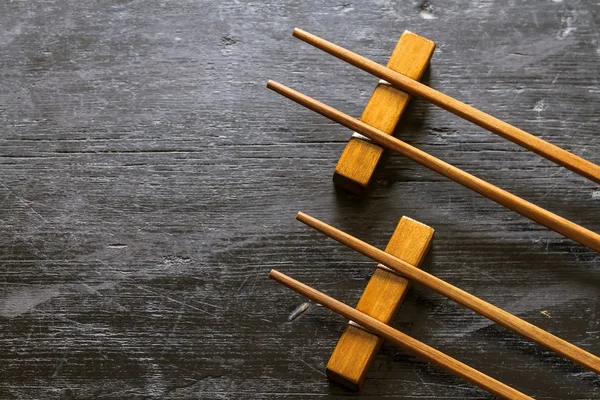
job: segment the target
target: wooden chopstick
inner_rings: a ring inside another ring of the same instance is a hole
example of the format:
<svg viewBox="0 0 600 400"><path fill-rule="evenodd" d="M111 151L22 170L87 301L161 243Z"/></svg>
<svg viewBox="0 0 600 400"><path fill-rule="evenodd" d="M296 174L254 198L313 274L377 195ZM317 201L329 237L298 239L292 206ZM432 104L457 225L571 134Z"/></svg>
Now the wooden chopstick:
<svg viewBox="0 0 600 400"><path fill-rule="evenodd" d="M452 180L506 207L594 250L600 252L600 235L523 199L451 165L369 125L320 102L312 98L274 81L270 80L267 87L288 98L336 122L370 138L384 147L399 153Z"/></svg>
<svg viewBox="0 0 600 400"><path fill-rule="evenodd" d="M297 216L298 220L331 238L390 268L408 279L415 281L501 325L583 366L600 375L600 358L521 319L426 272L323 222L299 211Z"/></svg>
<svg viewBox="0 0 600 400"><path fill-rule="evenodd" d="M358 323L365 328L395 343L401 347L435 364L497 396L508 399L532 399L532 398L449 356L399 331L368 315L361 312L278 271L272 270L269 275L270 278L322 305L352 321Z"/></svg>
<svg viewBox="0 0 600 400"><path fill-rule="evenodd" d="M437 106L442 108L487 130L515 143L573 171L595 182L600 184L600 166L582 158L511 125L503 121L408 77L335 44L297 28L292 32L294 36L336 57L386 81L402 90L420 97Z"/></svg>

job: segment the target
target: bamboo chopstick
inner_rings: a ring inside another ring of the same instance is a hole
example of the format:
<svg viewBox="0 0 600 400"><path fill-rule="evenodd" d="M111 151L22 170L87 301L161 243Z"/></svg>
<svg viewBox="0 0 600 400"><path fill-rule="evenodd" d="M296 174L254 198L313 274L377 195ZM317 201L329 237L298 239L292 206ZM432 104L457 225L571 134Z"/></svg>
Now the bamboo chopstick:
<svg viewBox="0 0 600 400"><path fill-rule="evenodd" d="M515 143L579 174L595 182L600 184L600 166L582 158L511 125L503 121L408 77L335 44L295 27L293 32L294 36L336 57L386 81L402 90L420 97L437 106L442 108L487 130Z"/></svg>
<svg viewBox="0 0 600 400"><path fill-rule="evenodd" d="M323 222L299 211L297 216L298 220L329 237L390 268L408 279L415 281L501 325L583 366L600 375L600 358L517 317L426 272Z"/></svg>
<svg viewBox="0 0 600 400"><path fill-rule="evenodd" d="M397 152L458 183L512 210L594 250L600 252L600 235L523 199L468 173L377 129L344 113L303 94L274 81L270 80L267 87L288 98L338 123L370 138L384 147Z"/></svg>
<svg viewBox="0 0 600 400"><path fill-rule="evenodd" d="M310 287L276 270L272 270L269 275L270 278L345 317L359 324L377 334L395 343L401 347L435 364L497 396L508 399L532 399L532 398L449 356L387 325L380 321Z"/></svg>

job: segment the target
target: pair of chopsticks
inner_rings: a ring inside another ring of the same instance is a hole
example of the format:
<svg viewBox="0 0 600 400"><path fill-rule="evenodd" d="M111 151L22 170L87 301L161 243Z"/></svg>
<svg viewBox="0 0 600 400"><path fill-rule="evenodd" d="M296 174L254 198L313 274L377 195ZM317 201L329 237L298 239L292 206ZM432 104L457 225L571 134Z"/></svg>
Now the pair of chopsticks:
<svg viewBox="0 0 600 400"><path fill-rule="evenodd" d="M337 45L300 29L295 28L292 35L330 54L388 82L394 86L409 93L420 97L435 105L538 154L583 176L595 182L600 184L600 166L584 159L524 131L488 114L425 85L416 80L410 78Z"/></svg>
<svg viewBox="0 0 600 400"><path fill-rule="evenodd" d="M297 219L307 225L331 238L388 267L406 278L419 283L528 339L533 341L583 366L600 375L600 358L509 313L414 266L325 223L304 213L298 213ZM280 283L302 294L383 337L388 339L401 346L498 396L511 399L529 399L529 397L490 377L410 337L365 314L323 294L277 271L272 271L269 276Z"/></svg>
<svg viewBox="0 0 600 400"><path fill-rule="evenodd" d="M369 138L386 148L399 153L452 180L514 211L594 250L600 252L600 235L523 199L470 174L340 111L270 79L266 87L328 118ZM339 46L299 29L294 29L294 36L362 69L373 74L410 93L418 95L431 102L487 129L574 171L600 184L600 167L508 124L470 106L432 89L427 86Z"/></svg>

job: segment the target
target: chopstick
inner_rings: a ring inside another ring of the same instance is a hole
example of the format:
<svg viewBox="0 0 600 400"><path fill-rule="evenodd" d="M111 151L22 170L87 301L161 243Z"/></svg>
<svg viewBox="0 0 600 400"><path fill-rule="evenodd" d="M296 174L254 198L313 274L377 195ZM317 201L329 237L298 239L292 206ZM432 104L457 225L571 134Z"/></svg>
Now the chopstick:
<svg viewBox="0 0 600 400"><path fill-rule="evenodd" d="M399 153L448 178L520 214L549 228L594 250L600 252L600 235L523 199L451 165L369 125L327 105L281 84L270 80L267 87L284 96L338 123L370 138L384 147Z"/></svg>
<svg viewBox="0 0 600 400"><path fill-rule="evenodd" d="M442 295L511 330L516 333L537 343L583 366L600 375L600 358L517 317L426 272L323 222L299 211L297 218L301 222L350 248L390 268L408 279L420 283Z"/></svg>
<svg viewBox="0 0 600 400"><path fill-rule="evenodd" d="M391 327L376 319L353 308L335 299L276 270L272 270L269 275L270 278L345 317L361 325L365 328L387 339L414 354L423 358L480 387L497 396L508 399L532 399L532 398L449 356Z"/></svg>
<svg viewBox="0 0 600 400"><path fill-rule="evenodd" d="M400 89L424 99L433 104L517 144L575 172L595 182L600 184L600 166L595 164L541 139L488 114L425 85L419 82L335 44L295 27L293 36L336 57L386 81Z"/></svg>

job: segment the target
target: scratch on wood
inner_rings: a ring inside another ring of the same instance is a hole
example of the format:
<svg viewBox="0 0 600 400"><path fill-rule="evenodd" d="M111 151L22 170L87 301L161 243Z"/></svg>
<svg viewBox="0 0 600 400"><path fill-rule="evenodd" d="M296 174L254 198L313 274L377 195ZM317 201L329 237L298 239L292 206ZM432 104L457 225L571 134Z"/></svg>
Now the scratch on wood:
<svg viewBox="0 0 600 400"><path fill-rule="evenodd" d="M288 317L288 322L290 322L294 320L304 313L304 312L308 310L309 306L309 302L304 302L297 307L292 311Z"/></svg>

